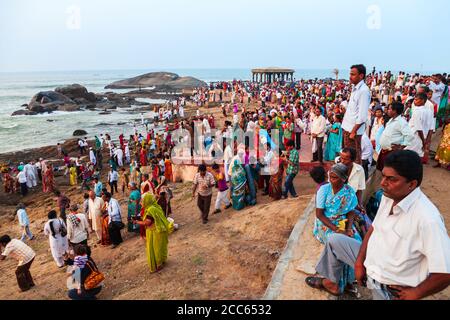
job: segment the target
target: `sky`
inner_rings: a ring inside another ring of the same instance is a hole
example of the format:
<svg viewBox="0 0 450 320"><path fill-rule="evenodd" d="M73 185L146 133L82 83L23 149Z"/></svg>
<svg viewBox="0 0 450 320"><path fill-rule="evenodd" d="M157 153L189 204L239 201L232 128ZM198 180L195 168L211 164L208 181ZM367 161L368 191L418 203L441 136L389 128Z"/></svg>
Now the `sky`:
<svg viewBox="0 0 450 320"><path fill-rule="evenodd" d="M316 0L312 1L300 0L86 0L0 0L0 72L132 69L223 68L247 68L272 66L311 69L347 68L354 63L363 63L369 68L416 71L450 71L450 44L448 40L450 0Z"/></svg>

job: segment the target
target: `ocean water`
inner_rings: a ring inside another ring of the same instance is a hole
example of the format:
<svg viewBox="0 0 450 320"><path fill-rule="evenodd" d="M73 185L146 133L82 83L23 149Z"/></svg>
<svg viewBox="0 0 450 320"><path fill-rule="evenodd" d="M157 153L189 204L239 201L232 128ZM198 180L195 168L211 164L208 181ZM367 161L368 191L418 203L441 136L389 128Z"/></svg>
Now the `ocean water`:
<svg viewBox="0 0 450 320"><path fill-rule="evenodd" d="M47 72L19 73L0 73L0 153L50 145L72 138L73 130L82 129L88 132L88 138L92 138L101 133L108 133L112 135L113 139L122 133L127 137L133 132L133 123L135 119L140 119L140 114L128 114L120 109L110 115L99 115L96 111L58 112L33 116L10 116L14 111L22 109L21 105L29 102L34 95L41 91L53 90L59 86L77 83L83 85L91 92L98 93L109 91L126 92L131 90L105 90L104 87L112 82L140 75L148 72L161 71L173 72L183 76L193 76L206 82L225 81L236 79L251 80L251 69L167 69L165 70L121 70L87 71ZM332 70L297 70L294 76L298 79L308 79L333 77ZM145 117L153 117L152 112L144 114ZM146 102L161 103L165 101L155 101L147 100ZM119 127L117 123L128 123ZM347 74L342 73L341 77L346 78Z"/></svg>

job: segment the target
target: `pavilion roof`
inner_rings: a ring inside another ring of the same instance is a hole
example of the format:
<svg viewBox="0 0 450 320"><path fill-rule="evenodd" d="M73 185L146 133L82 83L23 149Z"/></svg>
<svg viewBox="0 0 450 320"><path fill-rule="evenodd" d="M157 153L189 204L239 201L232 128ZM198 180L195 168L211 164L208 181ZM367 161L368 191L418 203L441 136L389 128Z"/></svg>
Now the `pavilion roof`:
<svg viewBox="0 0 450 320"><path fill-rule="evenodd" d="M284 68L274 67L270 67L266 68L256 68L251 70L253 74L254 73L295 73L295 70L293 69Z"/></svg>

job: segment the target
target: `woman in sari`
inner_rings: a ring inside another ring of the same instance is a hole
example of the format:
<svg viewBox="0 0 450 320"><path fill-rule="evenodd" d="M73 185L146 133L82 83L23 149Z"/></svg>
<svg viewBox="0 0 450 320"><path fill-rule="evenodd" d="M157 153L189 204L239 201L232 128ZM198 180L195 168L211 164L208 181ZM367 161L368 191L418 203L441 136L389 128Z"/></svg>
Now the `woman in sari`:
<svg viewBox="0 0 450 320"><path fill-rule="evenodd" d="M4 192L7 194L9 193L13 193L14 191L14 179L11 177L9 168L8 168L4 170L3 177Z"/></svg>
<svg viewBox="0 0 450 320"><path fill-rule="evenodd" d="M275 156L272 161L272 165L274 174L271 175L269 182L269 195L272 199L276 200L280 200L282 196L282 184L284 172L284 164L283 160L279 157ZM276 170L277 165L278 166L278 170Z"/></svg>
<svg viewBox="0 0 450 320"><path fill-rule="evenodd" d="M172 164L170 160L169 156L166 156L164 163L165 165L165 170L164 175L167 181L172 181L173 179L173 175Z"/></svg>
<svg viewBox="0 0 450 320"><path fill-rule="evenodd" d="M108 231L109 225L109 217L107 209L107 203L105 203L105 206L102 211L103 213L101 219L102 224L101 227L101 245L106 246L107 246L111 245L111 241L109 235L109 229Z"/></svg>
<svg viewBox="0 0 450 320"><path fill-rule="evenodd" d="M134 224L133 225L132 219L140 215L141 208L140 206L141 194L137 187L136 183L130 183L130 195L128 201L128 232L139 233L139 226Z"/></svg>
<svg viewBox="0 0 450 320"><path fill-rule="evenodd" d="M446 119L446 124L443 130L443 136L440 142L439 146L437 150L435 160L439 162L438 163L435 167L442 167L442 166L448 170L450 170L450 117Z"/></svg>
<svg viewBox="0 0 450 320"><path fill-rule="evenodd" d="M448 107L449 100L449 88L448 84L444 81L443 82L445 85L445 87L440 103L438 107L437 120L436 129L440 127L441 125L445 123L445 118ZM446 80L443 78L442 76L442 80Z"/></svg>
<svg viewBox="0 0 450 320"><path fill-rule="evenodd" d="M333 166L330 171L329 176L330 183L323 185L318 191L316 197L316 218L313 233L316 239L323 244L326 244L329 236L335 233L341 233L353 238L362 243L362 240L353 223L354 219L356 215L354 211L358 204L358 200L354 191L346 182L348 179L348 168L343 164L340 163ZM348 266L346 266L339 284L342 293L347 286L351 286L355 279L353 269Z"/></svg>
<svg viewBox="0 0 450 320"><path fill-rule="evenodd" d="M76 167L72 164L70 164L69 167L69 173L70 181L70 185L73 186L77 184L77 171Z"/></svg>
<svg viewBox="0 0 450 320"><path fill-rule="evenodd" d="M141 221L134 219L133 222L138 225L143 226L145 229L146 249L147 259L151 274L152 273L157 272L161 270L167 260L168 254L168 236L173 230L173 224L168 221L161 208L157 203L155 198L152 194L148 193L142 198L142 203L144 214Z"/></svg>
<svg viewBox="0 0 450 320"><path fill-rule="evenodd" d="M159 185L156 187L155 192L157 198L157 202L160 206L162 209L164 213L166 218L170 215L172 214L171 206L170 202L171 198L171 193L170 189L167 185L167 181L165 177L162 175L159 179Z"/></svg>
<svg viewBox="0 0 450 320"><path fill-rule="evenodd" d="M239 160L235 160L234 164L232 168L231 180L232 188L231 193L233 208L236 210L242 210L245 205L245 195L246 191L247 179L246 173L242 165Z"/></svg>
<svg viewBox="0 0 450 320"><path fill-rule="evenodd" d="M334 161L338 155L342 148L343 134L341 125L342 117L340 114L334 115L334 123L330 131L326 145L324 157L324 161Z"/></svg>
<svg viewBox="0 0 450 320"><path fill-rule="evenodd" d="M55 189L55 185L53 171L53 167L51 164L47 165L46 163L45 167L46 167L45 173L43 175L43 192L46 193L53 192ZM45 179L45 184L44 182Z"/></svg>

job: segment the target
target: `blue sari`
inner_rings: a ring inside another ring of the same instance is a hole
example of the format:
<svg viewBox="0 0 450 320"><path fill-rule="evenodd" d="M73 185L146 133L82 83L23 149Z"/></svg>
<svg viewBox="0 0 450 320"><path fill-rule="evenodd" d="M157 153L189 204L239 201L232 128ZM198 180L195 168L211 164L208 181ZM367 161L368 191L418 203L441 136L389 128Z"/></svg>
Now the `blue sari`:
<svg viewBox="0 0 450 320"><path fill-rule="evenodd" d="M233 209L238 210L242 210L245 206L245 198L247 179L246 171L244 169L242 165L239 161L235 160L235 162L232 170L231 181L232 187L231 194Z"/></svg>
<svg viewBox="0 0 450 320"><path fill-rule="evenodd" d="M316 207L320 209L324 209L324 214L335 226L339 227L340 221L346 220L348 213L354 210L358 206L358 202L355 191L348 185L346 183L338 193L334 194L330 183L329 183L322 186L317 193L316 200ZM320 220L316 218L313 233L317 240L324 244L328 241L328 237L334 233L333 231L323 224ZM355 279L354 270L346 265L343 270L343 274L339 282L339 286L342 292L347 284L352 284ZM362 239L354 225L353 224L352 229L354 234L352 238L362 243Z"/></svg>
<svg viewBox="0 0 450 320"><path fill-rule="evenodd" d="M339 129L338 133L334 133L330 132L328 138L326 145L324 157L325 162L326 161L335 161L335 159L338 155L342 148L343 134L341 125L342 124L337 122L333 124L332 129L333 130Z"/></svg>

